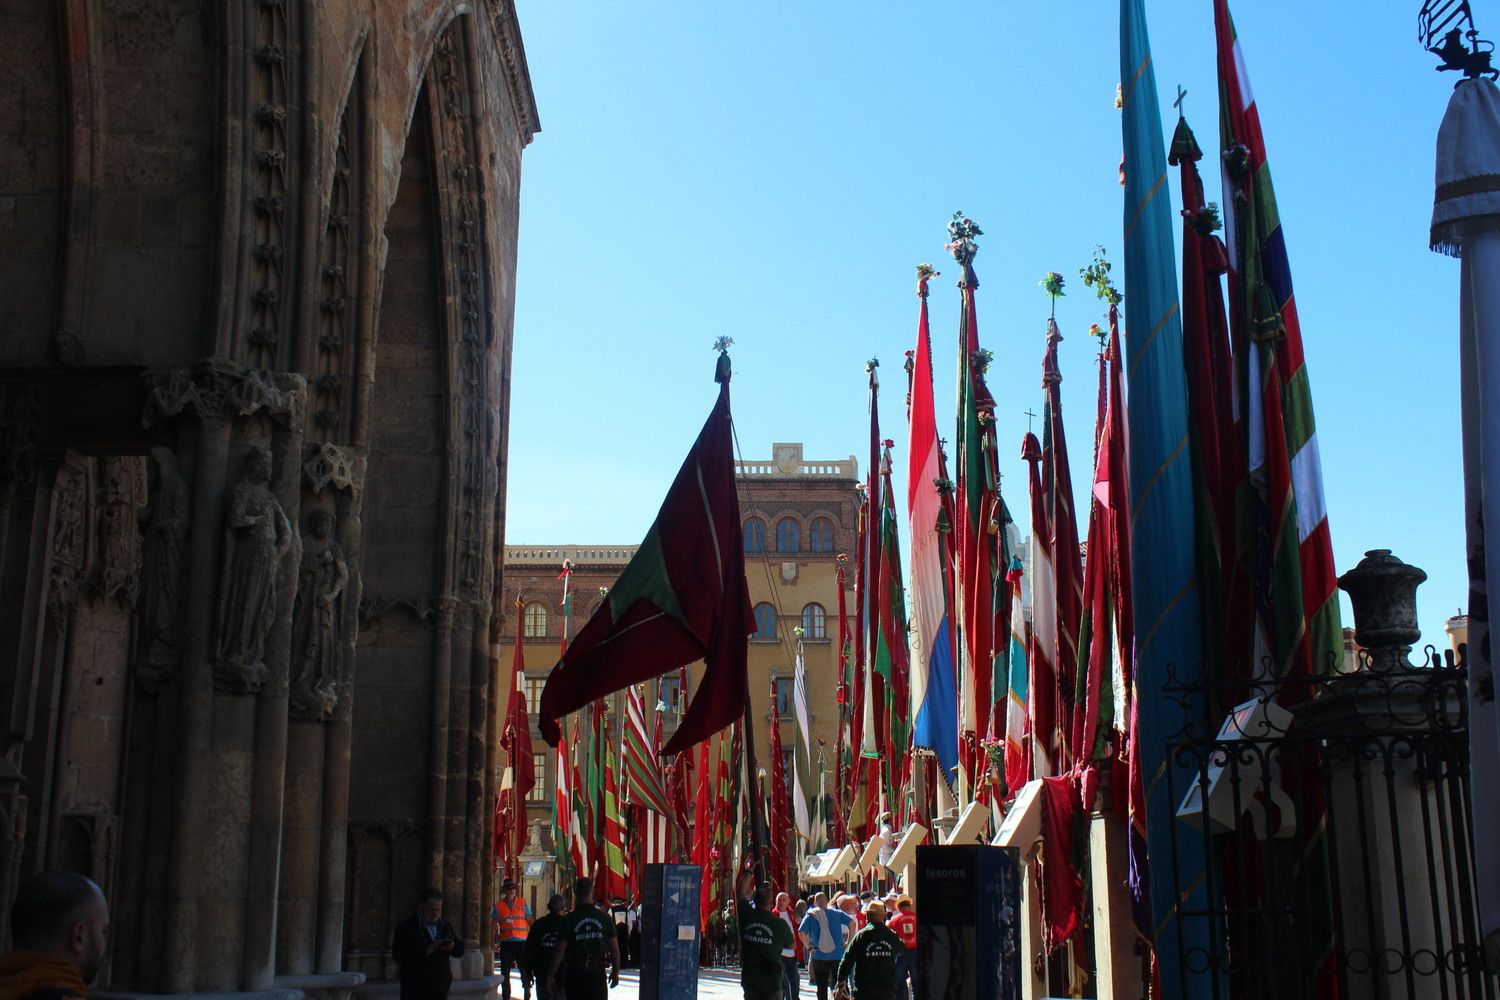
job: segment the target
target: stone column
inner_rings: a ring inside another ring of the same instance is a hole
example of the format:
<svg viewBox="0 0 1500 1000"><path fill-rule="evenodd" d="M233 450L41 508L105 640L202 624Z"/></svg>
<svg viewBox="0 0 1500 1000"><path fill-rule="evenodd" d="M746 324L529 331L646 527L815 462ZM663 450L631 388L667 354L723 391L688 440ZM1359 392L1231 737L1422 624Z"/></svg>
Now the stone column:
<svg viewBox="0 0 1500 1000"><path fill-rule="evenodd" d="M253 767L248 834L249 859L245 897L244 990L264 990L272 987L277 969L277 918L287 761L292 611L295 600L302 541L297 527L301 509L302 420L290 420L285 430L273 430L273 446L279 460L272 488L292 527L289 549L282 560L276 619L267 639L267 664L271 675L254 702L256 711ZM287 388L304 389L300 375Z"/></svg>
<svg viewBox="0 0 1500 1000"><path fill-rule="evenodd" d="M188 993L196 988L198 911L201 874L206 863L204 814L208 803L207 787L213 718L212 647L223 518L222 504L228 472L230 421L214 407L199 408L192 505L195 513L189 539L184 605L180 627L182 663L178 678L179 753L176 808L172 834L172 858L168 872L166 926L159 985L165 992ZM180 385L184 378L197 378L181 371L166 374L175 383L167 388L185 393L194 387ZM204 371L203 381L215 380L219 372ZM185 400L171 411L175 416L186 404Z"/></svg>
<svg viewBox="0 0 1500 1000"><path fill-rule="evenodd" d="M452 889L445 884L445 855L448 769L453 633L458 604L457 598L446 595L438 598L435 605L434 674L431 698L431 732L429 748L430 786L429 803L428 884L442 888L446 895Z"/></svg>

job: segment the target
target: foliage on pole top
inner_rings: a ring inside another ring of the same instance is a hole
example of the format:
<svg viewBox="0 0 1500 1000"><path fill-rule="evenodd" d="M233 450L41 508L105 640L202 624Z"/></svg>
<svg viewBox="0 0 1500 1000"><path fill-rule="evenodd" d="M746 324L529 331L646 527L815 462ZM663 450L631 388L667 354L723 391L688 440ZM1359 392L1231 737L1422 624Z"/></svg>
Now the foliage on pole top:
<svg viewBox="0 0 1500 1000"><path fill-rule="evenodd" d="M917 295L925 299L928 295L928 282L941 274L931 263L921 263L916 266L917 286Z"/></svg>
<svg viewBox="0 0 1500 1000"><path fill-rule="evenodd" d="M974 238L984 233L975 222L960 211L955 213L947 226L950 240L944 247L962 266L968 267L977 253L978 248Z"/></svg>
<svg viewBox="0 0 1500 1000"><path fill-rule="evenodd" d="M1092 262L1087 266L1080 269L1080 275L1086 287L1091 287L1095 290L1097 298L1112 306L1119 305L1123 297L1108 277L1112 267L1105 255L1105 249L1101 244L1094 249Z"/></svg>
<svg viewBox="0 0 1500 1000"><path fill-rule="evenodd" d="M720 383L726 383L730 381L732 368L728 354L728 348L734 345L733 339L727 336L720 336L714 342L713 349L718 352L719 356L716 363L715 382Z"/></svg>
<svg viewBox="0 0 1500 1000"><path fill-rule="evenodd" d="M1053 299L1065 297L1064 287L1065 281L1062 275L1058 272L1048 272L1039 283L1047 295Z"/></svg>

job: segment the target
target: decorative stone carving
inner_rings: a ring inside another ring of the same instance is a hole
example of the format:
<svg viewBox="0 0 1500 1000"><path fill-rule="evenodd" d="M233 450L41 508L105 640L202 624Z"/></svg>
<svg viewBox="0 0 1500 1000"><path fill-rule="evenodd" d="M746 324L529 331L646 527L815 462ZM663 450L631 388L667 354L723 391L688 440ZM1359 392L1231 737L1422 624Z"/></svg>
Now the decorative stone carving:
<svg viewBox="0 0 1500 1000"><path fill-rule="evenodd" d="M228 506L226 551L218 617L218 635L214 672L219 689L239 693L253 693L261 687L270 673L265 661L265 641L276 615L280 562L292 543L292 527L271 489L272 462L269 452L255 447L246 454L243 474L231 491Z"/></svg>
<svg viewBox="0 0 1500 1000"><path fill-rule="evenodd" d="M148 692L155 693L174 675L180 661L178 630L182 568L191 519L189 488L178 470L176 454L163 446L151 449L146 505L141 514L143 552L133 666L136 679Z"/></svg>
<svg viewBox="0 0 1500 1000"><path fill-rule="evenodd" d="M64 618L76 599L79 581L85 568L88 541L86 513L87 503L87 476L83 468L65 464L59 472L54 491L55 504L50 556L51 560L48 595L49 611L58 621Z"/></svg>
<svg viewBox="0 0 1500 1000"><path fill-rule="evenodd" d="M301 422L307 381L299 374L274 374L254 369L244 369L232 362L211 357L190 367L150 371L143 376L147 392L142 424L148 428L191 409L201 418L245 416L263 412L284 425Z"/></svg>
<svg viewBox="0 0 1500 1000"><path fill-rule="evenodd" d="M398 607L406 607L418 620L425 621L431 620L435 603L430 599L380 595L366 592L363 596L360 604L359 613L361 621L371 621L379 618L392 609Z"/></svg>
<svg viewBox="0 0 1500 1000"><path fill-rule="evenodd" d="M315 509L310 518L311 537L304 541L293 624L295 657L289 707L294 717L312 720L328 719L338 699L338 683L343 674L342 666L345 654L343 619L343 597L349 581L349 568L335 536L336 516L326 509Z"/></svg>
<svg viewBox="0 0 1500 1000"><path fill-rule="evenodd" d="M102 460L102 487L97 514L98 562L95 582L99 593L104 598L120 597L128 606L134 606L137 598L139 572L141 567L137 527L137 510L146 491L144 483L144 463L136 457L116 457Z"/></svg>
<svg viewBox="0 0 1500 1000"><path fill-rule="evenodd" d="M360 478L360 461L354 450L326 442L320 442L306 447L307 456L303 465L303 473L308 490L316 495L329 487L353 493L357 491Z"/></svg>

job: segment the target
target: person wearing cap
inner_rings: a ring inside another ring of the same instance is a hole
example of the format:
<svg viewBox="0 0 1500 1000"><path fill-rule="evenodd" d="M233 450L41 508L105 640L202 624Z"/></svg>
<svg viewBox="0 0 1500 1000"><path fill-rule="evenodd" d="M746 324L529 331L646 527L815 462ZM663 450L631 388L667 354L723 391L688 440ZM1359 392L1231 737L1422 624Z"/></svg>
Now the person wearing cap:
<svg viewBox="0 0 1500 1000"><path fill-rule="evenodd" d="M792 945L792 932L789 926L773 909L773 892L769 885L756 886L753 872L744 872L739 881L738 921L740 938L741 983L745 1000L784 1000L785 981L781 954Z"/></svg>
<svg viewBox="0 0 1500 1000"><path fill-rule="evenodd" d="M504 1000L510 999L510 970L514 965L521 979L525 1000L531 1000L532 974L522 960L533 914L528 903L518 895L516 882L508 878L502 882L500 900L496 902L494 909L500 966L502 993Z"/></svg>
<svg viewBox="0 0 1500 1000"><path fill-rule="evenodd" d="M900 938L885 924L886 912L883 902L871 901L866 908L867 925L852 938L836 972L836 981L849 980L852 996L857 1000L891 1000L895 990L897 957L904 948Z"/></svg>
<svg viewBox="0 0 1500 1000"><path fill-rule="evenodd" d="M829 989L834 983L838 963L844 955L846 944L852 933L852 921L845 912L829 905L827 893L819 892L813 898L813 904L799 926L799 931L806 944L809 956L810 978L816 987L818 1000L828 1000Z"/></svg>
<svg viewBox="0 0 1500 1000"><path fill-rule="evenodd" d="M555 950L559 945L561 934L566 922L565 911L566 901L562 895L554 894L548 900L546 913L533 923L524 946L522 958L522 967L529 972L536 983L539 1000L560 1000L560 995L550 992L547 986L550 964Z"/></svg>
<svg viewBox="0 0 1500 1000"><path fill-rule="evenodd" d="M914 978L916 939L916 918L912 898L902 895L895 900L895 911L888 920L888 926L902 941L904 948L897 958L896 971L896 1000L903 1000L912 996L911 990L914 986Z"/></svg>

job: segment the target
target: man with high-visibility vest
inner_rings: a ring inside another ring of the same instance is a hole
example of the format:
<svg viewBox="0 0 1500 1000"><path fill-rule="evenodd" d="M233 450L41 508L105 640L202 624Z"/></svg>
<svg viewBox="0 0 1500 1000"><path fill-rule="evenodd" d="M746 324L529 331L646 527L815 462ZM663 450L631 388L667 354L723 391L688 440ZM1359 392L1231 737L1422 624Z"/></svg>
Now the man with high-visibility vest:
<svg viewBox="0 0 1500 1000"><path fill-rule="evenodd" d="M523 960L525 944L530 930L532 915L530 905L518 895L516 883L510 879L505 879L501 887L502 894L494 909L502 986L502 995L506 1000L510 998L510 969L515 966L521 978L525 1000L531 1000L532 975Z"/></svg>

